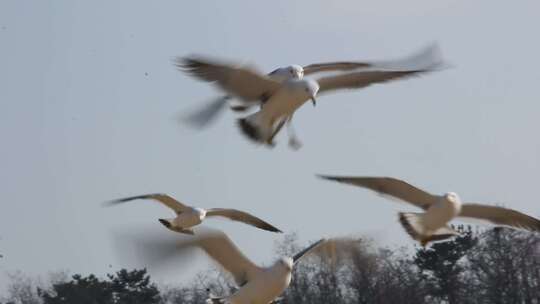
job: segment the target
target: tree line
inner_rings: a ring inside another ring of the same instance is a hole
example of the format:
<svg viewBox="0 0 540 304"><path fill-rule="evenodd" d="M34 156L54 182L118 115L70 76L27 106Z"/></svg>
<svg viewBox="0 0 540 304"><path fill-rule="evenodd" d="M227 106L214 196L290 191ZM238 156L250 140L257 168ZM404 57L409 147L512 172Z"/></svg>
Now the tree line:
<svg viewBox="0 0 540 304"><path fill-rule="evenodd" d="M461 235L450 241L435 243L426 248L416 247L414 253L402 248L392 249L376 246L368 239L358 238L351 246L341 247L312 256L295 266L292 283L280 299L282 304L319 303L353 304L374 303L490 303L525 303L540 304L540 235L503 228L496 228L484 231L475 231L469 226L459 226ZM199 274L193 281L182 286L157 286L145 269L122 270L102 278L91 275L55 275L45 284L19 273L11 275L6 294L0 303L21 304L57 304L66 303L89 304L149 304L204 303L209 294L226 295L234 291L233 281L216 269ZM277 254L290 255L302 247L295 234L289 234L274 247Z"/></svg>

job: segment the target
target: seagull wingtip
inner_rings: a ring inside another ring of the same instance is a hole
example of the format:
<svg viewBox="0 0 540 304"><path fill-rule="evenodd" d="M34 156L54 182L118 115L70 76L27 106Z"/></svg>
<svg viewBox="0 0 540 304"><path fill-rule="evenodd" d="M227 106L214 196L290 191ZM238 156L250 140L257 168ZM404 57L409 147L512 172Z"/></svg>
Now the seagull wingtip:
<svg viewBox="0 0 540 304"><path fill-rule="evenodd" d="M320 174L316 174L316 177L323 179L330 180L339 181L339 178L335 176L326 175Z"/></svg>
<svg viewBox="0 0 540 304"><path fill-rule="evenodd" d="M109 200L107 201L101 202L101 207L111 207L116 205L122 201L116 200Z"/></svg>
<svg viewBox="0 0 540 304"><path fill-rule="evenodd" d="M171 59L173 65L178 69L182 71L188 72L193 70L202 65L203 65L203 61L197 56L192 55L188 55L186 56L176 56Z"/></svg>

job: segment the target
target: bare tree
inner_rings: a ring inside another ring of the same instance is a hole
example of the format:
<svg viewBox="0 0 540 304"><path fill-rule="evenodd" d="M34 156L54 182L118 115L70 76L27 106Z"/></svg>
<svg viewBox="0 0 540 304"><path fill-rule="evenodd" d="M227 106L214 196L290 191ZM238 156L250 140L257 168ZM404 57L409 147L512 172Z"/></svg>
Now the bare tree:
<svg viewBox="0 0 540 304"><path fill-rule="evenodd" d="M468 256L471 274L476 283L478 292L476 296L479 303L540 303L540 237L537 235L505 228L495 228L484 233L478 246Z"/></svg>
<svg viewBox="0 0 540 304"><path fill-rule="evenodd" d="M439 301L446 301L451 304L456 303L463 303L461 293L467 286L462 280L462 275L466 270L463 261L469 250L475 246L477 239L474 235L471 227L458 226L457 229L461 234L450 241L435 243L431 246L427 248L419 248L413 261L418 267L421 276L429 289L432 296Z"/></svg>
<svg viewBox="0 0 540 304"><path fill-rule="evenodd" d="M7 296L5 301L9 303L20 304L41 304L42 302L37 292L37 289L40 285L39 281L28 276L19 271L12 273L8 274L9 281L10 281L7 287Z"/></svg>

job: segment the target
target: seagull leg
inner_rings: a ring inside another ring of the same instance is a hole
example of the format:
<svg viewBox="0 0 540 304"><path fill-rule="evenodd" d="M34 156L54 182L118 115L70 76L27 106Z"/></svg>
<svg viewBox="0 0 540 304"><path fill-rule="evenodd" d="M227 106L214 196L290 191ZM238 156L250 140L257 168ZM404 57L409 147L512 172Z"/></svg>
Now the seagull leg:
<svg viewBox="0 0 540 304"><path fill-rule="evenodd" d="M292 122L293 115L290 115L287 120L287 127L289 139L289 145L292 149L297 150L301 148L302 144L297 137L293 127Z"/></svg>

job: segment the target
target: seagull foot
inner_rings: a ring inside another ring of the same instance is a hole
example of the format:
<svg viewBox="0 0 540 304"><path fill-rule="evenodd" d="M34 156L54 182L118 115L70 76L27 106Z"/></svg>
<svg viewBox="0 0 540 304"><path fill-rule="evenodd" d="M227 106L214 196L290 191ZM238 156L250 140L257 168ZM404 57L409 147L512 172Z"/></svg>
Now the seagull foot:
<svg viewBox="0 0 540 304"><path fill-rule="evenodd" d="M292 138L290 140L289 138L289 143L288 143L290 148L294 150L298 150L302 147L302 143L299 140Z"/></svg>

